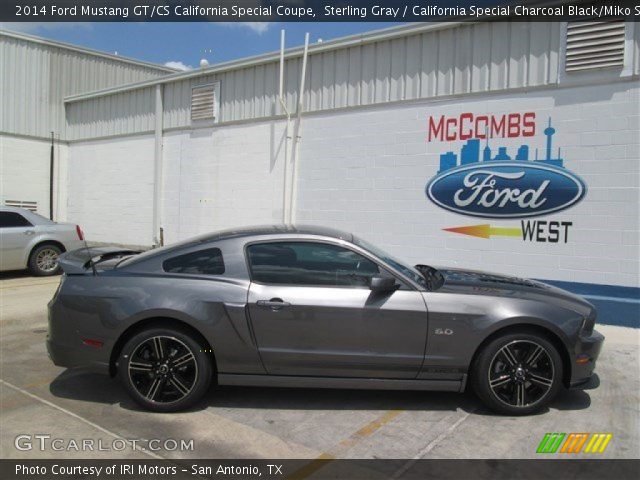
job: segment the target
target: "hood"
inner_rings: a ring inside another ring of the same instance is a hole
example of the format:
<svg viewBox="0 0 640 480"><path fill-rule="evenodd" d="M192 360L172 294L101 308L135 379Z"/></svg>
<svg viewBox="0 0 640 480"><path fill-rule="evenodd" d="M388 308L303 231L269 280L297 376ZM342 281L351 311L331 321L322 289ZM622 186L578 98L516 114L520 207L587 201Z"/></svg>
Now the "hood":
<svg viewBox="0 0 640 480"><path fill-rule="evenodd" d="M589 315L594 310L594 306L581 297L565 290L535 280L480 271L448 268L442 268L437 270L442 274L444 281L442 286L438 291L443 292L460 293L525 299L547 303L555 303L565 308L569 308L583 315Z"/></svg>

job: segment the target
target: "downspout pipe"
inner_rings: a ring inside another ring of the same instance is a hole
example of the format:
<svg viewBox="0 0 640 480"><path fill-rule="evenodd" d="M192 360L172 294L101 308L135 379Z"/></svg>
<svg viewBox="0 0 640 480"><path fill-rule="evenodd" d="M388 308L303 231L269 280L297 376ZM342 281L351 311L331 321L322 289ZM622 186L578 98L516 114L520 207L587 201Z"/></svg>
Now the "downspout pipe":
<svg viewBox="0 0 640 480"><path fill-rule="evenodd" d="M298 100L296 122L294 130L292 162L292 182L290 206L289 219L288 223L294 224L296 220L297 197L298 181L298 170L300 159L299 147L301 136L301 122L304 105L307 61L308 57L309 37L308 31L305 35L305 41L302 62Z"/></svg>
<svg viewBox="0 0 640 480"><path fill-rule="evenodd" d="M152 241L154 247L161 245L160 235L162 199L162 183L163 179L162 170L163 164L162 160L163 154L163 89L162 84L157 84L155 91L155 132L154 165L153 202Z"/></svg>
<svg viewBox="0 0 640 480"><path fill-rule="evenodd" d="M279 96L278 98L282 111L286 116L284 155L283 165L282 218L283 223L287 224L290 217L289 191L290 189L289 174L289 142L291 138L291 115L287 108L284 98L284 61L285 39L285 31L283 28L281 31L280 58L279 73Z"/></svg>
<svg viewBox="0 0 640 480"><path fill-rule="evenodd" d="M50 220L54 221L54 180L55 160L54 152L55 148L54 141L54 133L55 132L51 131L51 137L49 175L49 216Z"/></svg>

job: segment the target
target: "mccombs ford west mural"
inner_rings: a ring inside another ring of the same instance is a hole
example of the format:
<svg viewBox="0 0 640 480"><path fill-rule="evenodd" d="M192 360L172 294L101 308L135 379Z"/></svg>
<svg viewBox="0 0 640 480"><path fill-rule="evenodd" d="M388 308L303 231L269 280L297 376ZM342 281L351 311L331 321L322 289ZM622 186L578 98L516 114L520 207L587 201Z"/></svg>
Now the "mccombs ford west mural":
<svg viewBox="0 0 640 480"><path fill-rule="evenodd" d="M508 241L542 244L579 244L584 235L573 235L574 222L570 216L571 209L588 196L588 185L579 175L567 168L562 149L556 138L556 128L548 111L538 116L535 111L518 112L496 115L481 113L465 113L455 116L438 115L427 117L427 144L429 151L439 155L439 166L425 186L426 197L438 207L459 216L460 222L440 226L450 235L463 236L471 241L485 242L495 237L504 237ZM583 295L598 308L599 322L637 327L639 307L636 287L622 287L603 284L595 271L592 282L584 283L541 279L547 282ZM579 158L569 158L572 167L579 167L581 163Z"/></svg>
<svg viewBox="0 0 640 480"><path fill-rule="evenodd" d="M507 220L522 219L519 226L507 226L491 223L450 226L442 228L449 232L487 239L493 236L506 236L534 242L568 243L572 221L547 221L539 217L568 209L583 199L587 192L586 184L579 176L565 168L560 148L554 149L553 137L556 132L549 117L543 132L543 140L539 148L535 142L539 137L535 111L494 116L464 113L456 117L430 117L428 121L428 141L448 142L466 140L458 153L448 151L441 154L439 171L426 185L426 196L439 207L465 216ZM512 151L508 147L498 145L501 138L530 138Z"/></svg>

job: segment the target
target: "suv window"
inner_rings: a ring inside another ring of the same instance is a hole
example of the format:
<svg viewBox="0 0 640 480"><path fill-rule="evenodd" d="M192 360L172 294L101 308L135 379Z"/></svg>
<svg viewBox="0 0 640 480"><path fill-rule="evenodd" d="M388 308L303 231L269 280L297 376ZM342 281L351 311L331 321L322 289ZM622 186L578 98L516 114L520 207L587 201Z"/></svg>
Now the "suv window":
<svg viewBox="0 0 640 480"><path fill-rule="evenodd" d="M29 227L33 225L24 217L20 214L16 212L0 212L0 228L19 227Z"/></svg>
<svg viewBox="0 0 640 480"><path fill-rule="evenodd" d="M191 274L220 275L224 273L225 269L221 250L218 248L210 248L177 256L163 261L163 267L164 271L171 273Z"/></svg>
<svg viewBox="0 0 640 480"><path fill-rule="evenodd" d="M371 277L380 273L377 264L351 250L334 245L308 242L273 242L275 243L253 244L247 248L252 277L254 281L267 284L362 287L368 287Z"/></svg>

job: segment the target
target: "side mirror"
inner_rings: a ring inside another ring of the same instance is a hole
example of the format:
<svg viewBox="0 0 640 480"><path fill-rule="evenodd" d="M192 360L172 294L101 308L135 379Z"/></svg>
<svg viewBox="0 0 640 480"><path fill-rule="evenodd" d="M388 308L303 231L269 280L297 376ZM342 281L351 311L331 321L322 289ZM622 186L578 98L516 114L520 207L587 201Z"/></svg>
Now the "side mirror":
<svg viewBox="0 0 640 480"><path fill-rule="evenodd" d="M397 290L398 286L394 278L388 277L376 276L372 276L370 283L370 290L374 292L388 292Z"/></svg>

